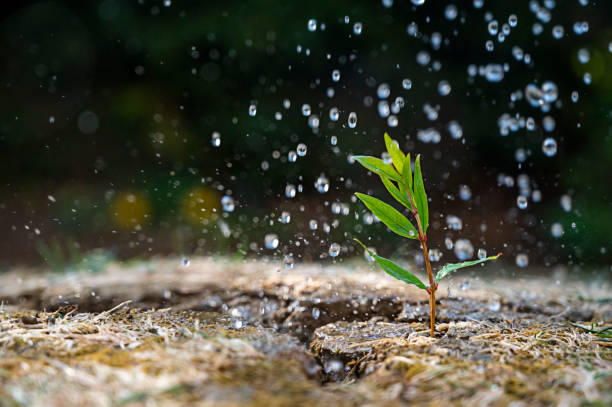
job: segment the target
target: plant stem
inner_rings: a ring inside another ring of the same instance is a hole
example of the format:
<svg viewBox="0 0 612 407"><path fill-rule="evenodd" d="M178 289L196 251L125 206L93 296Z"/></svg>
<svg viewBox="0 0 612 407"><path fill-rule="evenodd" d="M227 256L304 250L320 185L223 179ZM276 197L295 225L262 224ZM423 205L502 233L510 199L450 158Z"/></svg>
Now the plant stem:
<svg viewBox="0 0 612 407"><path fill-rule="evenodd" d="M418 214L417 207L413 199L409 189L404 183L403 185L413 207L412 212L416 221L419 233L418 238L421 243L429 281L430 286L427 290L429 295L430 309L430 337L435 337L435 320L436 316L435 301L435 292L437 289L437 284L435 283L431 266L427 247L426 243L427 237L423 230Z"/></svg>
<svg viewBox="0 0 612 407"><path fill-rule="evenodd" d="M430 286L428 290L429 295L430 307L430 335L432 338L435 337L435 320L436 316L435 299L435 292L437 288L437 284L434 283L433 274L429 258L428 251L426 244L426 236L420 234L419 239L421 242L426 264Z"/></svg>

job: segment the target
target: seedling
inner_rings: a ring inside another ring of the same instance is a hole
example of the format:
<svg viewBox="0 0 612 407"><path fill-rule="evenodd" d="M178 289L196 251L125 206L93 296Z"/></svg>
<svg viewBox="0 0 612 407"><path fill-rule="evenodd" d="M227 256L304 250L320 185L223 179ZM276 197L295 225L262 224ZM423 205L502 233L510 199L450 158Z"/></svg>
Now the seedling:
<svg viewBox="0 0 612 407"><path fill-rule="evenodd" d="M411 212L416 222L416 227L405 216L390 205L369 195L359 193L355 194L374 215L392 231L398 235L410 239L418 239L421 243L429 281L429 285L425 285L418 277L399 266L390 260L377 255L370 250L360 240L354 239L362 246L384 271L393 277L424 290L429 294L430 310L430 336L435 337L435 293L441 280L456 270L482 263L486 261L497 259L501 254L477 260L445 265L439 270L434 278L427 248L427 231L429 219L428 202L422 177L420 159L420 154L416 157L413 174L410 154L405 155L386 132L384 137L387 150L392 160L392 165L374 157L364 156L352 156L355 160L369 170L379 175L384 185L392 197Z"/></svg>

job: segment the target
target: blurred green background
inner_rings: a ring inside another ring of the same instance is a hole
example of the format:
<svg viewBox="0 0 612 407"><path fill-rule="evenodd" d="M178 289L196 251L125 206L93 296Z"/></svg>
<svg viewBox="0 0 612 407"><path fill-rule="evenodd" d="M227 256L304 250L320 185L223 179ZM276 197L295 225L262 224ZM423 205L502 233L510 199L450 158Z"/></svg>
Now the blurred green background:
<svg viewBox="0 0 612 407"><path fill-rule="evenodd" d="M0 26L0 266L93 258L85 253L122 258L173 254L292 255L305 260L324 259L331 241L344 245L343 259L361 253L351 242L351 237L369 235L380 252L411 256L415 242L397 242L380 224L363 225L363 206L350 200L354 191L368 192L387 198L378 179L347 160L350 154L380 155L386 130L408 151L422 154L432 216L431 245L444 253L444 260L456 259L444 246L444 238L470 238L475 248L504 252L510 262L518 252L528 254L531 264L604 266L610 271L612 232L612 52L611 2L591 1L585 7L578 1L534 2L551 17L534 14L533 2L487 2L477 9L472 1L456 1L457 18L445 18L449 3L429 0L420 8L407 1L335 1L290 2L270 1L206 1L105 0L4 3ZM513 102L510 95L531 83L540 84L551 80L559 87L559 101L546 115L522 99ZM376 91L380 83L390 84L392 96L406 99L394 129L378 115ZM535 131L520 130L501 137L497 121L505 113L534 117L538 125ZM508 63L508 71L499 84L468 76L469 64ZM518 175L529 175L529 189L542 191L542 202L530 202L526 211L516 208ZM487 13L502 24L514 13L519 23L502 43L487 33ZM441 132L441 143L423 143L416 138L417 130L432 127ZM549 158L542 154L542 140L549 135L558 141L558 154ZM321 120L315 132L300 111L305 102ZM287 162L287 153L303 141L309 152L294 163ZM453 119L463 127L463 140L453 140L445 127ZM312 184L322 172L330 181L330 191L321 195ZM446 216L457 215L464 221L462 231L447 230ZM264 235L276 233L281 243L276 251L264 248ZM423 104L439 105L438 120L429 121L423 111ZM539 124L547 114L557 122L554 131L546 134ZM222 212L220 199L231 194L236 206L233 212ZM303 185L303 191L291 200L284 193L286 184ZM349 215L335 214L330 210L333 202L348 204ZM529 64L512 57L514 45L532 57ZM453 88L448 97L438 94L438 81L447 80ZM572 30L575 22L588 21L589 31L579 36ZM339 107L342 119L336 123L328 119L330 106ZM416 55L425 50L432 60L427 66L418 65ZM472 197L466 201L459 198L460 185L469 185ZM557 239L551 235L551 225L560 222L565 233ZM346 127L348 112L358 113L356 129ZM571 210L565 211L559 203L563 194L572 198ZM564 26L564 37L556 40L551 33L554 25ZM221 134L221 146L213 147L210 137L215 130ZM589 60L582 64L578 58L579 49L587 49ZM277 221L283 211L291 212L290 224ZM506 176L513 177L513 187L497 185ZM411 22L418 24L418 36L406 33ZM526 151L526 161L516 162L516 149ZM364 24L360 36L352 33L355 21ZM402 79L411 78L412 90L401 89ZM313 17L319 28L311 33L306 24ZM436 32L442 36L440 48L431 45ZM331 71L341 70L340 82L332 82ZM249 117L249 105L257 104L257 116ZM534 35L534 22L544 27L541 35ZM569 100L572 90L580 94L577 104ZM484 48L490 38L496 45L491 53ZM309 229L309 220L318 220L318 230ZM592 83L585 84L582 76L588 72ZM283 100L290 99L291 107L285 110Z"/></svg>

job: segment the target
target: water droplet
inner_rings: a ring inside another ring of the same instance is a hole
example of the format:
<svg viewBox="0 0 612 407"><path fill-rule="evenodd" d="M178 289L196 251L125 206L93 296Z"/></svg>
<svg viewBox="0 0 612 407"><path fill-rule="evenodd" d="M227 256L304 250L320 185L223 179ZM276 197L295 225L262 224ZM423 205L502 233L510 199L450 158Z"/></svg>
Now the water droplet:
<svg viewBox="0 0 612 407"><path fill-rule="evenodd" d="M341 248L341 246L337 243L332 243L329 248L329 252L328 250L330 256L335 258L336 257L339 255Z"/></svg>
<svg viewBox="0 0 612 407"><path fill-rule="evenodd" d="M487 81L492 82L499 82L503 80L504 76L504 70L502 64L489 64L485 66L484 75Z"/></svg>
<svg viewBox="0 0 612 407"><path fill-rule="evenodd" d="M410 90L412 87L412 83L411 79L406 78L402 80L402 87L406 90Z"/></svg>
<svg viewBox="0 0 612 407"><path fill-rule="evenodd" d="M449 95L451 91L451 86L448 81L444 80L443 80L438 83L438 91L440 95L445 96Z"/></svg>
<svg viewBox="0 0 612 407"><path fill-rule="evenodd" d="M339 112L338 108L334 107L331 107L329 113L330 120L334 121L334 122L338 121L339 117Z"/></svg>
<svg viewBox="0 0 612 407"><path fill-rule="evenodd" d="M357 124L357 115L355 112L351 112L348 117L348 126L351 128L355 128Z"/></svg>
<svg viewBox="0 0 612 407"><path fill-rule="evenodd" d="M444 14L446 19L450 21L455 20L458 14L458 11L456 6L452 4L449 4L445 9L445 10Z"/></svg>
<svg viewBox="0 0 612 407"><path fill-rule="evenodd" d="M362 33L363 25L361 22L355 22L353 26L353 31L355 35L359 35Z"/></svg>
<svg viewBox="0 0 612 407"><path fill-rule="evenodd" d="M590 58L590 54L588 50L584 48L580 48L582 49L579 49L577 55L578 59L581 64L585 64L589 62Z"/></svg>
<svg viewBox="0 0 612 407"><path fill-rule="evenodd" d="M487 257L487 253L485 249L479 248L477 253L478 259L485 259Z"/></svg>
<svg viewBox="0 0 612 407"><path fill-rule="evenodd" d="M377 89L377 95L379 99L385 99L389 97L390 95L390 88L388 84L384 83L383 83L379 85Z"/></svg>
<svg viewBox="0 0 612 407"><path fill-rule="evenodd" d="M485 43L485 48L488 52L492 52L494 49L494 44L492 40L487 40Z"/></svg>
<svg viewBox="0 0 612 407"><path fill-rule="evenodd" d="M525 196L521 195L520 194L517 198L517 205L519 209L523 210L527 208L528 204L527 198Z"/></svg>
<svg viewBox="0 0 612 407"><path fill-rule="evenodd" d="M520 253L518 254L517 254L515 259L516 265L522 268L526 267L529 263L529 259L527 255L528 254Z"/></svg>
<svg viewBox="0 0 612 407"><path fill-rule="evenodd" d="M285 211L282 211L280 219L281 223L286 224L287 224L290 222L291 218L291 216L289 212Z"/></svg>
<svg viewBox="0 0 612 407"><path fill-rule="evenodd" d="M454 252L456 256L460 261L464 261L468 260L472 258L474 253L474 249L471 243L468 239L458 239L454 245Z"/></svg>
<svg viewBox="0 0 612 407"><path fill-rule="evenodd" d="M559 25L555 25L552 30L552 32L553 38L557 39L561 39L564 35L564 30L563 26Z"/></svg>
<svg viewBox="0 0 612 407"><path fill-rule="evenodd" d="M509 22L510 27L516 27L517 25L518 19L516 15L515 14L511 14L508 19L508 24Z"/></svg>
<svg viewBox="0 0 612 407"><path fill-rule="evenodd" d="M273 250L277 248L279 244L279 240L277 235L275 234L266 234L264 238L264 243L266 248L270 250Z"/></svg>
<svg viewBox="0 0 612 407"><path fill-rule="evenodd" d="M572 209L572 199L570 196L565 194L566 195L562 195L560 199L560 204L562 208L565 212L570 212Z"/></svg>
<svg viewBox="0 0 612 407"><path fill-rule="evenodd" d="M254 116L257 114L257 109L256 105L252 104L249 107L249 116L253 117Z"/></svg>
<svg viewBox="0 0 612 407"><path fill-rule="evenodd" d="M294 198L296 195L296 187L292 184L287 184L285 190L285 194L287 198Z"/></svg>
<svg viewBox="0 0 612 407"><path fill-rule="evenodd" d="M312 218L309 222L309 229L312 230L317 230L318 226L318 224L317 220L313 219Z"/></svg>
<svg viewBox="0 0 612 407"><path fill-rule="evenodd" d="M467 185L461 185L459 189L459 196L462 200L466 201L470 200L472 195L470 187Z"/></svg>
<svg viewBox="0 0 612 407"><path fill-rule="evenodd" d="M187 257L183 257L181 261L181 265L184 267L189 267L190 265L190 259Z"/></svg>
<svg viewBox="0 0 612 407"><path fill-rule="evenodd" d="M458 122L453 120L454 121L449 122L448 126L448 130L451 135L452 139L458 139L462 138L463 134L463 130L461 126Z"/></svg>
<svg viewBox="0 0 612 407"><path fill-rule="evenodd" d="M571 99L574 103L578 102L579 98L579 93L576 91L572 91L571 95Z"/></svg>
<svg viewBox="0 0 612 407"><path fill-rule="evenodd" d="M311 32L312 32L316 31L317 27L317 20L315 19L309 19L307 25L308 30Z"/></svg>
<svg viewBox="0 0 612 407"><path fill-rule="evenodd" d="M314 185L318 192L322 194L328 192L330 184L329 183L329 179L323 174L321 174L317 179Z"/></svg>
<svg viewBox="0 0 612 407"><path fill-rule="evenodd" d="M332 71L332 79L334 82L338 82L340 79L340 77L341 75L339 70L336 69Z"/></svg>
<svg viewBox="0 0 612 407"><path fill-rule="evenodd" d="M303 157L305 156L307 152L307 148L306 144L303 143L299 143L296 149L298 156Z"/></svg>
<svg viewBox="0 0 612 407"><path fill-rule="evenodd" d="M460 217L453 215L448 215L446 218L446 222L449 229L454 230L461 230L463 225Z"/></svg>
<svg viewBox="0 0 612 407"><path fill-rule="evenodd" d="M556 222L551 225L551 233L554 238L559 238L564 234L564 230L562 225L561 224Z"/></svg>
<svg viewBox="0 0 612 407"><path fill-rule="evenodd" d="M550 157L554 156L557 152L557 143L555 139L551 137L547 137L543 142L542 145L542 149L543 153L547 156Z"/></svg>
<svg viewBox="0 0 612 407"><path fill-rule="evenodd" d="M416 6L420 6L424 4L425 2L425 0L411 0L412 4L414 4Z"/></svg>
<svg viewBox="0 0 612 407"><path fill-rule="evenodd" d="M453 241L450 237L446 237L448 238L445 238L445 245L448 250L452 250L454 245Z"/></svg>
<svg viewBox="0 0 612 407"><path fill-rule="evenodd" d="M215 147L219 147L221 144L221 136L219 132L213 132L211 138L211 144Z"/></svg>
<svg viewBox="0 0 612 407"><path fill-rule="evenodd" d="M555 101L558 97L558 90L557 86L554 82L548 81L547 81L542 84L541 90L542 92L542 98L544 102L551 103Z"/></svg>
<svg viewBox="0 0 612 407"><path fill-rule="evenodd" d="M488 27L488 31L490 35L497 35L498 33L499 26L498 21L494 20L493 20L489 22Z"/></svg>
<svg viewBox="0 0 612 407"><path fill-rule="evenodd" d="M289 162L296 162L297 158L297 154L294 150L288 152L288 156L287 157Z"/></svg>
<svg viewBox="0 0 612 407"><path fill-rule="evenodd" d="M303 104L301 110L303 116L310 116L311 114L311 108L309 104Z"/></svg>
<svg viewBox="0 0 612 407"><path fill-rule="evenodd" d="M243 321L239 320L235 320L233 324L234 329L236 329L238 330L242 328L244 324L243 325Z"/></svg>
<svg viewBox="0 0 612 407"><path fill-rule="evenodd" d="M316 307L312 309L312 317L316 320L318 320L320 316L320 310Z"/></svg>
<svg viewBox="0 0 612 407"><path fill-rule="evenodd" d="M498 301L493 300L488 302L488 307L489 311L494 312L496 312L500 311L501 307L501 303Z"/></svg>
<svg viewBox="0 0 612 407"><path fill-rule="evenodd" d="M294 258L292 254L288 254L283 257L284 268L288 270L293 268L294 264Z"/></svg>
<svg viewBox="0 0 612 407"><path fill-rule="evenodd" d="M235 208L235 204L234 199L230 196L225 196L221 199L221 203L224 211L229 212L233 212Z"/></svg>

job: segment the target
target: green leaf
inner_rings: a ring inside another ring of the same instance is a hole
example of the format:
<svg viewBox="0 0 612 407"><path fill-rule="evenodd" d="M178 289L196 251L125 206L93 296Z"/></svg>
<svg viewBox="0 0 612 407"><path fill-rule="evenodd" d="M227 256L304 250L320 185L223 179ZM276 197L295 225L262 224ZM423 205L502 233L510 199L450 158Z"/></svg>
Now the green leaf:
<svg viewBox="0 0 612 407"><path fill-rule="evenodd" d="M403 167L405 159L405 155L404 154L397 145L391 138L388 133L384 133L384 138L387 150L390 155L392 159L393 164L397 170L398 174L402 174Z"/></svg>
<svg viewBox="0 0 612 407"><path fill-rule="evenodd" d="M410 202L405 193L404 193L394 185L392 181L390 181L385 175L380 175L382 181L385 186L389 192L396 200L407 208L411 208L412 206ZM400 187L404 187L403 186L400 182Z"/></svg>
<svg viewBox="0 0 612 407"><path fill-rule="evenodd" d="M356 193L355 195L360 199L373 214L395 233L401 236L413 239L418 239L418 233L416 229L409 220L394 208L382 201L366 194Z"/></svg>
<svg viewBox="0 0 612 407"><path fill-rule="evenodd" d="M496 259L502 255L501 252L495 256L493 256L482 259L472 261L468 261L461 263L447 264L439 270L435 278L435 282L438 282L453 272L459 269L472 266L478 264L488 261Z"/></svg>
<svg viewBox="0 0 612 407"><path fill-rule="evenodd" d="M406 283L414 285L422 289L426 290L427 288L423 282L417 277L411 273L397 265L393 262L374 253L365 246L362 242L357 239L353 239L356 241L373 257L378 264L385 272L393 277Z"/></svg>
<svg viewBox="0 0 612 407"><path fill-rule="evenodd" d="M406 157L403 168L402 175L404 182L409 188L412 194L413 184L412 171L410 154L407 154Z"/></svg>
<svg viewBox="0 0 612 407"><path fill-rule="evenodd" d="M429 216L428 211L428 203L423 181L422 177L420 161L420 155L417 155L415 164L414 181L414 196L416 207L417 205L418 214L424 234L427 232Z"/></svg>
<svg viewBox="0 0 612 407"><path fill-rule="evenodd" d="M397 172L393 166L385 163L380 159L374 157L366 156L352 156L357 161L363 166L369 170L379 175L384 175L393 180L397 181L401 181L401 176Z"/></svg>

